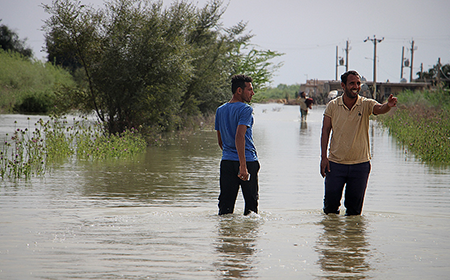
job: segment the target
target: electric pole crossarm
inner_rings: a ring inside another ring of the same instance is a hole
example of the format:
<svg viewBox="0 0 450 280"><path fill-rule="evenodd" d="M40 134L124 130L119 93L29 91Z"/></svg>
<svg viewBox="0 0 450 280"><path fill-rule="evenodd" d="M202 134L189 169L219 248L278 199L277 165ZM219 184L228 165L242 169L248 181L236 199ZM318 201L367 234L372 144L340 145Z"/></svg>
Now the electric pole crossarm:
<svg viewBox="0 0 450 280"><path fill-rule="evenodd" d="M377 47L377 43L379 43L383 41L384 40L384 36L382 39L377 39L375 35L374 34L373 38L366 37L368 38L363 41L365 42L369 41L369 40L373 42L374 46L374 50L373 67L373 98L376 99L376 92L377 94L376 85L376 59Z"/></svg>

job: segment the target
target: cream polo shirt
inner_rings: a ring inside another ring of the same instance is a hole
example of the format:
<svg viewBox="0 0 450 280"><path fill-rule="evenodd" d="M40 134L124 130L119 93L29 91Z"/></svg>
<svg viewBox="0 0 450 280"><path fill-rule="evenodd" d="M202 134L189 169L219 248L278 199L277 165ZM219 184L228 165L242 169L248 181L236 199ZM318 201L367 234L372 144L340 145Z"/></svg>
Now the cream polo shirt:
<svg viewBox="0 0 450 280"><path fill-rule="evenodd" d="M375 100L366 98L358 95L358 99L350 111L343 102L343 97L341 96L329 102L326 107L324 115L331 118L332 132L328 157L330 161L342 164L356 164L366 162L370 160L369 132L369 117L373 112L373 107L379 103Z"/></svg>

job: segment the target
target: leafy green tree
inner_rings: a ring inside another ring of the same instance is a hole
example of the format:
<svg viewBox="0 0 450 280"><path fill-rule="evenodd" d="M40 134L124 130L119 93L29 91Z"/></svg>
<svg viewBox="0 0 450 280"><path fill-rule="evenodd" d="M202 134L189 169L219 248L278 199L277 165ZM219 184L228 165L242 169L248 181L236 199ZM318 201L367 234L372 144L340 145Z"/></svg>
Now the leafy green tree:
<svg viewBox="0 0 450 280"><path fill-rule="evenodd" d="M106 124L107 130L111 133L120 133L126 129L144 124L166 128L171 124L180 104L180 99L191 72L189 47L183 39L186 26L181 19L187 6L182 4L172 6L170 11L163 10L161 2L155 4L140 6L137 1L123 0L108 3L105 10L96 11L91 8L69 0L54 1L53 6L44 6L51 16L46 23L46 40L50 50L57 54L69 51L75 55L72 59L82 66L86 87L64 92L60 99L65 99L68 92L75 96L71 99L80 104L67 104L71 106L77 105L87 110L94 109L100 120Z"/></svg>
<svg viewBox="0 0 450 280"><path fill-rule="evenodd" d="M58 93L62 109L76 107L88 111L94 110L110 133L119 133L128 128L140 126L150 129L168 130L180 126L186 116L211 113L230 96L229 81L231 75L243 72L248 75L259 74L261 78L255 79L255 87L269 80L271 72L264 72L271 63L262 63L258 56L267 60L273 57L273 53L257 52L248 57L237 56L242 45L247 44L252 36L244 34L246 24L240 23L228 30L221 27L220 18L223 14L222 1L214 0L200 8L183 1L173 3L168 7L164 8L162 1L152 3L145 0L113 0L105 4L105 8L97 10L69 0L56 0L50 5L44 5L45 10L51 15L44 28L49 61L69 67L80 86L76 88L66 88ZM236 67L248 59L254 67Z"/></svg>
<svg viewBox="0 0 450 280"><path fill-rule="evenodd" d="M8 26L2 24L1 26L0 24L0 46L3 50L7 51L11 51L19 53L25 57L30 58L33 56L33 51L29 48L25 46L26 42L26 39L22 40L20 40L18 34L10 29Z"/></svg>
<svg viewBox="0 0 450 280"><path fill-rule="evenodd" d="M436 75L436 70L435 68L431 68L426 72L419 72L415 73L418 75L418 81L429 80L433 79Z"/></svg>
<svg viewBox="0 0 450 280"><path fill-rule="evenodd" d="M285 54L274 51L268 50L259 50L255 49L255 47L243 42L238 44L236 49L233 51L232 55L235 61L234 66L234 73L250 73L254 81L253 84L255 84L255 90L264 89L272 79L275 71L282 67L283 63L273 64L270 60Z"/></svg>
<svg viewBox="0 0 450 280"><path fill-rule="evenodd" d="M444 65L443 65L439 68L436 64L436 69L439 69L439 79L440 81L445 87L450 88L450 64L446 64Z"/></svg>
<svg viewBox="0 0 450 280"><path fill-rule="evenodd" d="M199 113L206 114L213 111L217 106L225 101L228 97L227 90L228 80L231 70L231 66L228 60L228 53L233 49L233 42L241 32L229 32L221 33L220 18L225 10L221 8L222 1L214 1L201 8L196 10L192 28L188 34L186 39L192 48L192 60L193 72L182 101L181 115L195 115Z"/></svg>
<svg viewBox="0 0 450 280"><path fill-rule="evenodd" d="M417 72L418 78L416 81L431 81L435 86L438 81L438 80L442 83L447 87L450 87L450 64L440 65L436 64L426 72Z"/></svg>
<svg viewBox="0 0 450 280"><path fill-rule="evenodd" d="M281 67L282 63L275 64L269 60L283 55L283 54L268 50L258 50L249 43L254 35L246 34L245 31L247 24L242 21L235 25L229 28L221 29L217 21L222 12L216 14L217 20L210 23L211 27L214 23L215 36L205 36L210 39L206 41L204 37L200 42L193 45L201 47L196 49L200 55L196 56L197 57L195 69L196 75L189 87L186 96L193 97L198 103L198 107L202 113L214 112L217 107L230 99L231 95L230 84L230 76L237 74L244 74L252 76L254 89L257 91L266 87L273 77L273 73ZM214 2L208 11L216 11L221 6L214 6L214 4L219 5L223 2ZM201 14L207 19L214 19L211 14L203 10ZM206 26L205 20L201 20L201 26ZM213 32L209 30L209 35ZM196 30L203 30L199 28Z"/></svg>

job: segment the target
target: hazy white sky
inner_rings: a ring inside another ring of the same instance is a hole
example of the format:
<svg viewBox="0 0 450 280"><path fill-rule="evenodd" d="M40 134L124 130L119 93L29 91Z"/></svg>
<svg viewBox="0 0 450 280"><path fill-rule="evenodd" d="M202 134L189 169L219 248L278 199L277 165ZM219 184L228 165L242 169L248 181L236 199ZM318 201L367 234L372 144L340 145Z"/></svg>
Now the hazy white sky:
<svg viewBox="0 0 450 280"><path fill-rule="evenodd" d="M377 82L387 81L396 82L400 80L402 47L405 47L405 57L410 59L411 41L415 42L413 73L420 71L421 62L425 71L435 65L440 57L442 65L450 63L450 0L345 0L272 0L224 0L224 5L229 5L221 21L227 28L242 20L248 22L247 30L256 36L251 41L261 49L268 49L286 54L276 61L283 61L284 65L276 74L272 85L304 83L308 79L334 80L336 71L336 45L340 56L345 57L344 49L348 39L350 48L348 64L350 69L354 69L371 81L373 77L373 65L374 45L371 41L365 42L366 37L384 39L377 47ZM44 46L44 37L40 29L48 15L39 4L44 3L51 3L51 0L0 0L0 15L1 23L6 25L18 33L21 39L28 38L27 43L33 50L37 58L45 57L46 53L40 51ZM80 0L85 4L92 4L97 7L103 5L103 0ZM208 0L191 0L202 7ZM409 68L405 68L403 76L409 80ZM339 67L338 74L344 73L345 67ZM166 0L164 4L172 1Z"/></svg>

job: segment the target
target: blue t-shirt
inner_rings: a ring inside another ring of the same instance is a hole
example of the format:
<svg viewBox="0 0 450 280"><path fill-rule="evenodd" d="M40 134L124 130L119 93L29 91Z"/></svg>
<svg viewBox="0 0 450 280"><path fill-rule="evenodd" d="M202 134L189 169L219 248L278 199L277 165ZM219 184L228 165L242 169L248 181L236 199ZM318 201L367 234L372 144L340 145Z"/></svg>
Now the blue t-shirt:
<svg viewBox="0 0 450 280"><path fill-rule="evenodd" d="M246 161L250 162L259 160L258 159L255 146L252 138L253 116L253 109L250 105L240 102L233 103L226 103L222 105L216 110L215 123L215 130L219 131L221 136L223 145L222 160L226 160L239 161L237 150L235 144L235 138L238 125L243 125L248 126L245 135L245 153Z"/></svg>

